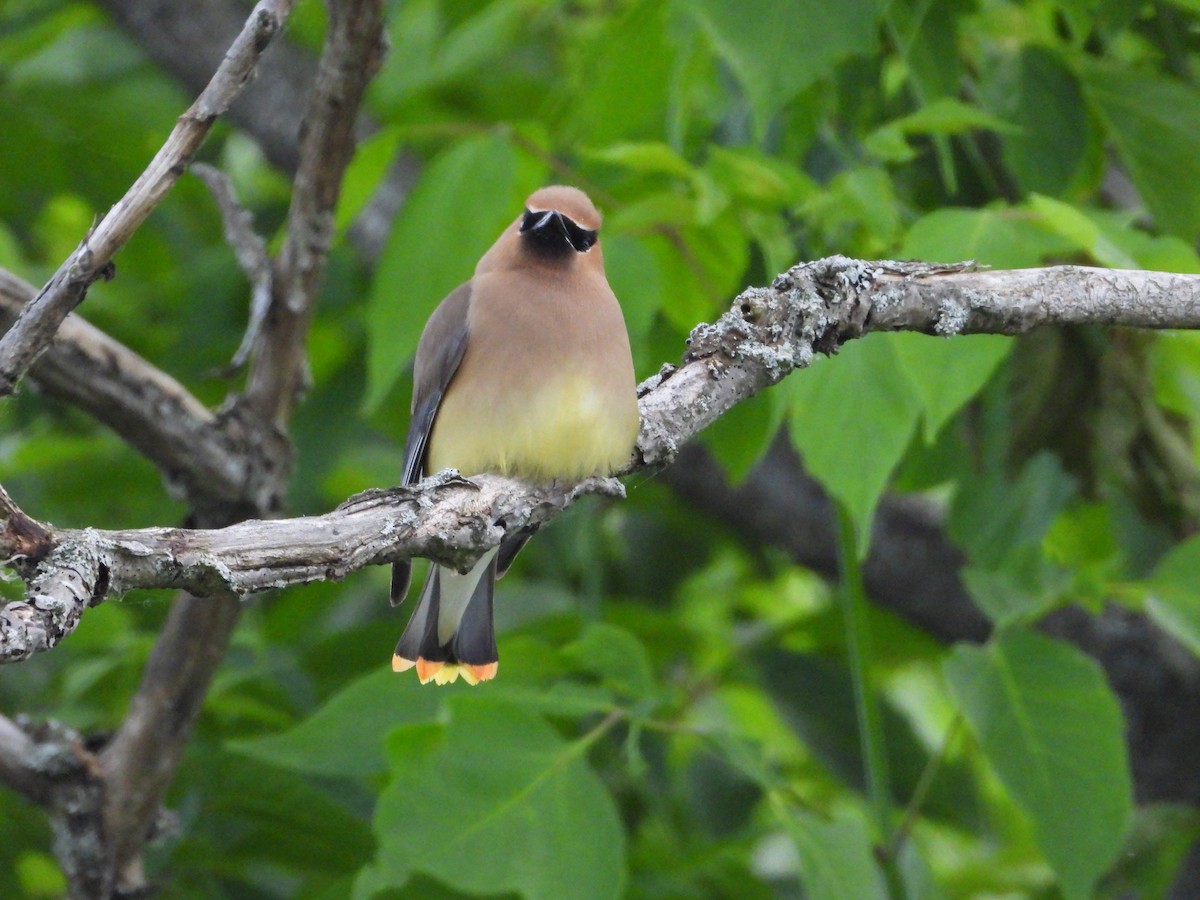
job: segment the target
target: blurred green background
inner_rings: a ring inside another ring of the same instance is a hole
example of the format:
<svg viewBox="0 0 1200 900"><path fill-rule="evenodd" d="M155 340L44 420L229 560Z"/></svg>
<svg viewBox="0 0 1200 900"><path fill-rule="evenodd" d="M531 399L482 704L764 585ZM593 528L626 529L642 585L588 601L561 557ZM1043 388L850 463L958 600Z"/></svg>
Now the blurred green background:
<svg viewBox="0 0 1200 900"><path fill-rule="evenodd" d="M865 787L850 656L835 588L736 517L709 516L671 476L632 476L626 503L583 503L538 535L497 592L501 677L484 687L423 687L386 669L404 618L387 606L385 570L256 598L247 609L169 798L179 827L153 847L148 862L166 897L885 897L1163 897L1200 824L1185 795L1135 806L1122 710L1102 670L1081 650L1034 627L1060 606L1121 604L1167 631L1193 672L1200 639L1200 480L1192 437L1200 410L1200 338L1180 332L1150 336L1085 327L1019 339L870 336L735 409L700 439L730 487L748 476L782 430L852 525L841 549L861 553L885 490L921 501L966 558L965 588L996 630L985 645L956 644L878 606L867 610L871 651L860 667L880 689L888 797ZM375 127L346 178L335 247L309 344L313 386L293 421L298 460L289 503L294 514L327 511L353 492L398 481L414 347L424 320L540 184L565 180L588 190L607 216L602 240L610 279L624 307L641 379L680 357L690 328L719 315L743 286L765 284L794 263L833 254L1022 267L1065 262L1200 273L1200 3L1120 0L744 0L418 0L388 3L391 52L367 99ZM57 0L12 0L0 6L0 266L41 284L140 172L191 98L96 4ZM244 332L248 292L205 187L186 176L117 258L118 278L93 287L81 312L216 406L236 382L220 376ZM185 514L152 466L91 419L28 387L0 407L0 479L29 514L61 526L129 527L179 523ZM61 648L0 672L0 708L104 733L119 723L170 599L147 592L95 607ZM53 897L63 892L44 815L0 789L0 896ZM268 163L251 134L220 123L199 156L228 172L261 233L273 238L288 208L289 177ZM378 257L351 238L353 224L401 151L420 161L420 174ZM324 31L323 4L304 0L284 37L316 56Z"/></svg>

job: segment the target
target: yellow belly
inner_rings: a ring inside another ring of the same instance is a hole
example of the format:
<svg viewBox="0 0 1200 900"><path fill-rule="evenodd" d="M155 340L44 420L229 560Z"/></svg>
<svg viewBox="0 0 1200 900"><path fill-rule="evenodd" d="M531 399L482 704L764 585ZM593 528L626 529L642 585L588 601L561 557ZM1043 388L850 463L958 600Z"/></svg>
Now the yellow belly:
<svg viewBox="0 0 1200 900"><path fill-rule="evenodd" d="M436 418L429 444L428 465L430 473L453 466L466 475L484 472L496 472L537 481L578 478L612 472L628 461L637 437L638 417L635 395L605 396L591 379L577 373L540 387L536 393L489 402L451 390L446 396Z"/></svg>

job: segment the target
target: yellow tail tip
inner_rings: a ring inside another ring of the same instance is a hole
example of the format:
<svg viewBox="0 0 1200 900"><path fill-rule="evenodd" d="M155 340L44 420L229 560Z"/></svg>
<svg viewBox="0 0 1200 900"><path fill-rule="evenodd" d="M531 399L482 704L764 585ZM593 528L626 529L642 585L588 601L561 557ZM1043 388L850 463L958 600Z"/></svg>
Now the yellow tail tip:
<svg viewBox="0 0 1200 900"><path fill-rule="evenodd" d="M435 662L419 657L416 663L416 671L421 684L426 684L432 679L438 678L437 684L445 683L444 676L437 678L446 664L439 662Z"/></svg>
<svg viewBox="0 0 1200 900"><path fill-rule="evenodd" d="M462 667L464 678L472 685L485 681L489 681L495 677L498 671L498 661L482 665L466 665Z"/></svg>
<svg viewBox="0 0 1200 900"><path fill-rule="evenodd" d="M496 676L498 669L498 662L479 665L435 662L419 657L415 662L394 654L392 661L393 672L404 672L415 667L417 675L421 684L426 684L432 681L439 685L453 683L461 676L465 682L473 686L492 679Z"/></svg>

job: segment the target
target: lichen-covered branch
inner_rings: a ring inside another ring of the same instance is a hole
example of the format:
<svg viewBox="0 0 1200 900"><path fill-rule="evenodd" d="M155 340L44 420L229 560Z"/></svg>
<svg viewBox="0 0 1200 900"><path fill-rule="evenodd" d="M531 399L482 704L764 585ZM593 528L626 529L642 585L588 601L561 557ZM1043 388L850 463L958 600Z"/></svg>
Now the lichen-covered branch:
<svg viewBox="0 0 1200 900"><path fill-rule="evenodd" d="M948 265L886 261L865 261L836 256L797 266L779 276L769 288L752 288L742 293L717 323L699 325L692 333L682 369L667 369L644 387L671 384L671 391L649 390L642 399L643 420L639 451L642 462L655 463L671 459L683 440L712 423L729 408L811 362L815 353L833 353L846 341L872 332L906 330L945 336L974 333L1020 334L1042 326L1086 323L1151 328L1200 329L1200 275L1065 266L1017 270L986 270L967 263Z"/></svg>
<svg viewBox="0 0 1200 900"><path fill-rule="evenodd" d="M594 478L575 486L534 486L499 476L480 476L469 482L445 472L414 487L368 491L351 499L330 514L302 518L246 521L221 529L152 528L116 531L64 529L53 533L55 549L37 568L27 601L11 603L0 612L0 662L12 662L52 647L73 629L86 605L135 588L182 588L198 596L247 595L307 582L340 579L361 568L419 555L466 570L480 551L497 545L506 534L547 521L584 493L623 494L618 481Z"/></svg>
<svg viewBox="0 0 1200 900"><path fill-rule="evenodd" d="M241 509L249 516L279 508L282 494L276 471L289 457L290 449L282 434L272 426L231 405L217 412L209 410L178 381L74 313L63 320L55 339L32 367L30 375L45 393L77 406L111 429L158 467L173 494L188 503L198 521L210 521L218 510L224 516ZM21 309L37 292L30 284L0 268L0 330L11 325Z"/></svg>
<svg viewBox="0 0 1200 900"><path fill-rule="evenodd" d="M90 285L101 277L112 277L112 259L178 179L214 123L253 74L256 63L291 11L295 0L260 0L204 91L178 121L164 145L126 193L80 243L36 297L23 308L17 322L0 339L0 397L11 394L39 354L44 350L67 315L82 301Z"/></svg>
<svg viewBox="0 0 1200 900"><path fill-rule="evenodd" d="M912 330L947 336L970 333L1022 334L1038 327L1080 324L1118 325L1157 329L1194 329L1200 327L1200 275L1066 266L1018 270L993 270L970 267L945 268L908 263L860 263L846 260L840 271L855 284L856 302L869 310L865 323L866 330Z"/></svg>
<svg viewBox="0 0 1200 900"><path fill-rule="evenodd" d="M291 454L285 429L306 369L305 342L334 234L333 220L344 171L355 149L355 126L366 86L377 68L383 49L382 0L329 0L325 45L299 130L299 157L283 248L277 259L269 260L263 246L256 247L247 217L237 216L231 195L222 206L228 234L260 297L252 305L247 341L249 372L245 393L225 404L229 418L274 431L284 448L269 460L251 454L247 461L267 476L267 500L282 496L289 482ZM185 578L178 581L183 590L158 636L124 721L100 755L105 774L102 830L109 838L111 858L125 890L144 888L139 852L154 830L161 804L239 616L240 605L230 592L214 585L190 585ZM197 514L199 521L210 526L228 525L247 517L245 502ZM257 515L278 514L278 505L257 506ZM122 569L102 562L105 574Z"/></svg>
<svg viewBox="0 0 1200 900"><path fill-rule="evenodd" d="M980 271L964 266L864 262L835 257L791 269L771 286L746 290L717 322L695 328L681 367L668 367L640 387L641 430L636 454L626 471L670 461L683 443L736 404L809 363L817 352L834 353L842 342L874 330L938 331L952 303L958 331L1025 331L1043 322L1088 321L1091 315L1108 324L1152 324L1157 327L1200 327L1200 315L1185 302L1172 307L1162 285L1175 283L1177 296L1200 285L1200 277L1063 267L1049 270ZM40 566L38 578L51 587L0 612L0 660L18 659L55 645L74 625L87 602L99 602L106 592L153 587L181 587L202 594L245 594L307 581L340 578L361 567L422 555L459 567L524 525L549 520L576 495L572 486L537 487L486 475L472 488L441 478L416 488L367 494L326 516L241 524L218 530L148 529L121 532L55 531L55 550ZM1000 298L1009 297L1025 314L999 317ZM83 584L51 577L51 571L85 572ZM1112 300L1110 294L1128 298L1128 310ZM1050 282L1062 290L1053 296L1043 288Z"/></svg>

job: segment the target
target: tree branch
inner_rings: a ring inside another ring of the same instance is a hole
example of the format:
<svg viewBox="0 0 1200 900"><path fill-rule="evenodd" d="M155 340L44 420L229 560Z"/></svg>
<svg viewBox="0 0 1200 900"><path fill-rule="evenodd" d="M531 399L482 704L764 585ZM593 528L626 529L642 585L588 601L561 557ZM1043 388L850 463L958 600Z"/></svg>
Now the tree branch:
<svg viewBox="0 0 1200 900"><path fill-rule="evenodd" d="M625 471L670 461L686 441L734 405L812 361L815 352L834 352L843 342L873 330L937 330L937 323L954 318L958 331L1025 331L1042 322L1087 321L1089 314L1111 324L1153 323L1162 328L1200 325L1200 313L1185 306L1176 309L1155 298L1164 283L1193 291L1200 277L1062 267L1054 269L975 272L960 266L865 262L833 257L789 270L770 287L746 290L717 322L695 328L682 368L669 368L640 386L641 427L636 456ZM249 522L217 531L158 529L116 532L55 532L55 550L39 567L37 602L11 604L0 614L10 621L0 645L0 659L18 659L53 646L77 622L85 602L98 602L104 593L140 587L185 587L198 593L250 593L307 581L340 578L360 567L420 555L463 568L479 553L530 523L547 521L574 498L569 487L537 487L484 475L474 491L440 480L424 483L414 495L402 490L365 495L327 516L269 522ZM1000 316L1000 297L1011 299L1024 315ZM1131 301L1127 310L1106 297L1100 288ZM1062 291L1052 297L1041 291L1048 282ZM50 574L65 568L75 575L56 579Z"/></svg>
<svg viewBox="0 0 1200 900"><path fill-rule="evenodd" d="M191 394L182 384L74 313L65 319L54 339L29 372L44 392L78 407L109 427L160 469L172 493L188 503L199 522L211 522L214 516L241 510L243 516L258 515L281 507L281 491L276 470L291 450L279 431L231 405L215 414ZM12 324L22 306L37 293L31 285L0 268L0 330Z"/></svg>
<svg viewBox="0 0 1200 900"><path fill-rule="evenodd" d="M215 122L252 75L258 59L290 12L295 0L260 0L206 88L178 121L164 145L127 192L75 249L34 300L24 307L16 323L0 339L0 397L10 395L39 354L43 351L68 313L80 304L95 279L112 276L111 259L172 187Z"/></svg>
<svg viewBox="0 0 1200 900"><path fill-rule="evenodd" d="M1019 334L1047 325L1100 324L1156 329L1194 329L1200 326L1200 275L1068 266L1018 270L988 270L927 266L925 272L912 263L867 263L868 271L856 272L857 263L848 260L833 276L853 280L857 289L856 302L866 308L865 330L912 330L944 336L973 333Z"/></svg>
<svg viewBox="0 0 1200 900"><path fill-rule="evenodd" d="M96 4L106 9L118 24L134 38L141 49L191 93L198 93L207 83L245 23L245 6L233 0L190 0L185 4L172 0L95 0ZM229 120L255 137L267 158L284 171L294 171L298 158L297 127L316 68L315 57L286 40L275 40L263 56L263 65L256 78L229 108Z"/></svg>
<svg viewBox="0 0 1200 900"><path fill-rule="evenodd" d="M330 0L325 45L300 132L300 152L283 250L272 264L261 249L242 254L251 271L268 262L264 303L252 303L248 340L253 349L246 394L227 405L233 417L273 428L284 448L269 469L272 497L282 497L289 479L292 454L284 430L306 369L305 341L334 234L333 221L344 170L355 150L354 127L365 89L379 63L383 47L382 0ZM237 600L218 586L187 585L192 593L177 600L156 643L123 723L101 755L105 772L104 833L109 836L112 858L123 885L137 889L144 883L138 856L157 820L159 808L241 611ZM227 230L236 233L235 249L251 244L248 222L238 226L229 200L223 209ZM205 524L226 525L243 517L242 507L230 505ZM254 327L257 311L262 309L260 327Z"/></svg>
<svg viewBox="0 0 1200 900"><path fill-rule="evenodd" d="M230 178L216 167L203 163L196 163L191 171L204 182L215 200L222 219L224 239L233 251L250 285L251 291L247 329L227 369L230 374L241 370L248 360L260 333L270 305L274 275L274 266L265 241L254 229L252 215L239 202Z"/></svg>
<svg viewBox="0 0 1200 900"><path fill-rule="evenodd" d="M192 0L183 4L170 0L97 0L157 63L191 92L201 89L243 20L243 10L231 0ZM296 123L301 121L318 66L314 58L286 40L278 40L266 53L261 74L230 108L229 118L258 142L268 160L286 172L294 172L300 162ZM360 213L350 231L350 240L366 260L374 260L381 251L395 215L418 177L419 162L408 150L401 150L367 206ZM378 129L367 113L360 111L355 132L361 139Z"/></svg>
<svg viewBox="0 0 1200 900"><path fill-rule="evenodd" d="M288 217L286 238L275 267L271 299L253 355L244 399L266 420L282 427L302 392L306 363L306 339L315 301L334 233L334 216L343 176L355 150L354 126L366 87L381 63L384 51L382 4L377 0L338 0L330 3L326 43L304 119L300 155Z"/></svg>
<svg viewBox="0 0 1200 900"><path fill-rule="evenodd" d="M35 743L23 729L7 717L0 715L0 781L18 791L32 802L44 805L49 801L51 790L51 781L38 773L30 763L36 748Z"/></svg>
<svg viewBox="0 0 1200 900"><path fill-rule="evenodd" d="M623 497L621 484L611 479L591 479L574 486L532 486L516 480L490 475L478 476L469 483L454 473L442 473L415 486L363 492L326 515L288 519L250 520L220 529L153 528L128 530L66 529L54 532L55 548L38 569L27 601L13 602L0 611L0 662L11 662L53 647L74 628L85 606L136 588L181 588L199 596L247 595L313 581L338 580L359 569L420 555L466 571L481 551L496 546L504 536L548 521L580 496L594 492Z"/></svg>

